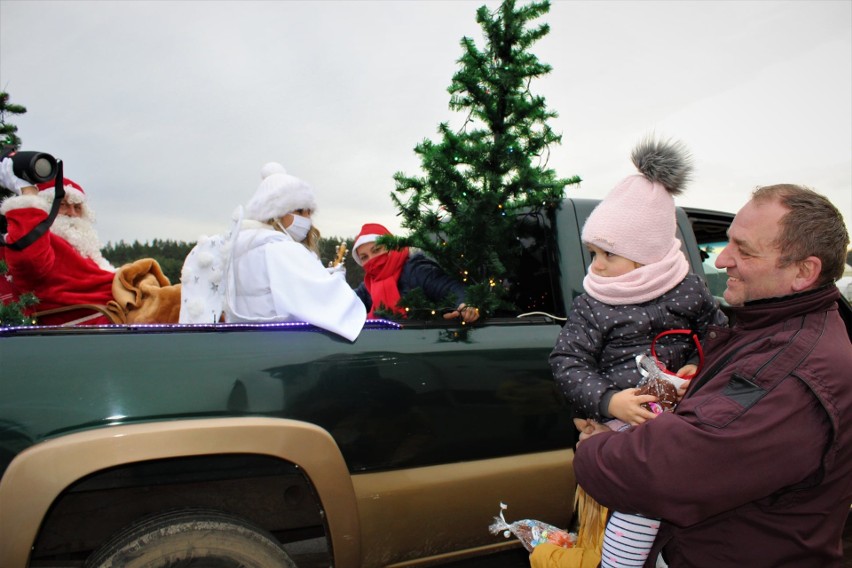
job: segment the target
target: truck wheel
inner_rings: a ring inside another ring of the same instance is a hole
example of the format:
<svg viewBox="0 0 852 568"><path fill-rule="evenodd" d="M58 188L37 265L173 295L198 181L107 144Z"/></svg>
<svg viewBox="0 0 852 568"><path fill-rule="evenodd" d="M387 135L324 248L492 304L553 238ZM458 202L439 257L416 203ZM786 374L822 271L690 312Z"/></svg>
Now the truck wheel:
<svg viewBox="0 0 852 568"><path fill-rule="evenodd" d="M164 513L144 519L119 532L88 558L85 568L192 568L297 568L278 542L271 534L241 518L216 511L203 509L186 509Z"/></svg>

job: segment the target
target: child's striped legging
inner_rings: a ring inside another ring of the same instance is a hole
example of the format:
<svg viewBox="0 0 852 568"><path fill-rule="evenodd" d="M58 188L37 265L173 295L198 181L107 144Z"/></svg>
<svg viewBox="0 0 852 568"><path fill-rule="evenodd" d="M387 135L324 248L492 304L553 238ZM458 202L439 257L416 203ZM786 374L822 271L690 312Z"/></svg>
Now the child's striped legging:
<svg viewBox="0 0 852 568"><path fill-rule="evenodd" d="M638 515L612 512L606 526L601 559L601 568L607 568L642 567L649 554L660 526L660 521Z"/></svg>

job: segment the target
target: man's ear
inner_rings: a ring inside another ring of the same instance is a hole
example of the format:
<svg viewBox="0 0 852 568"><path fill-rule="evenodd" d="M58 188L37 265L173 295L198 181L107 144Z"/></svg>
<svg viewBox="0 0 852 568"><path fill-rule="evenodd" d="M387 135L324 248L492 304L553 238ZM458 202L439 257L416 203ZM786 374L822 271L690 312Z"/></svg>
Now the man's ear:
<svg viewBox="0 0 852 568"><path fill-rule="evenodd" d="M821 272L821 260L817 257L811 256L797 263L797 271L792 284L793 292L801 292L813 288L820 276Z"/></svg>

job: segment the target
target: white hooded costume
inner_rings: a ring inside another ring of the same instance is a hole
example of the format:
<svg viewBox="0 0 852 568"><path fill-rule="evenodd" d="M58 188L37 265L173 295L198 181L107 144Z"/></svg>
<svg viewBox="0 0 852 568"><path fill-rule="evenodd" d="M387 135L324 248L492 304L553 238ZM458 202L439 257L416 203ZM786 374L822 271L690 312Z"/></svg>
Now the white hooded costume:
<svg viewBox="0 0 852 568"><path fill-rule="evenodd" d="M356 339L365 322L366 312L363 304L339 272L332 274L307 247L293 239L287 231L279 231L265 221L279 218L298 209L317 210L313 190L305 182L287 174L279 164L270 163L261 170L263 180L255 194L238 216L229 235L202 239L187 257L182 272L183 294L180 319L181 323L209 323L218 321L222 312L226 322L306 322L335 333L351 341Z"/></svg>

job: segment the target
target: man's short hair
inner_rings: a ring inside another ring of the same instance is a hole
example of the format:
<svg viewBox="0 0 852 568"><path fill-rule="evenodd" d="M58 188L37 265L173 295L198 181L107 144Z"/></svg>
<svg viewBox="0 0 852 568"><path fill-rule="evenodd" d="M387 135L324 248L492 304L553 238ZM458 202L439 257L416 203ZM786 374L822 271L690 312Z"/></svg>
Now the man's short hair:
<svg viewBox="0 0 852 568"><path fill-rule="evenodd" d="M779 184L759 187L751 194L754 201L769 201L776 200L788 210L781 221L781 230L774 244L783 252L779 262L784 266L803 260L810 256L815 256L821 260L822 266L817 286L833 283L843 275L847 250L850 240L843 218L839 210L824 196L807 187L790 184Z"/></svg>

